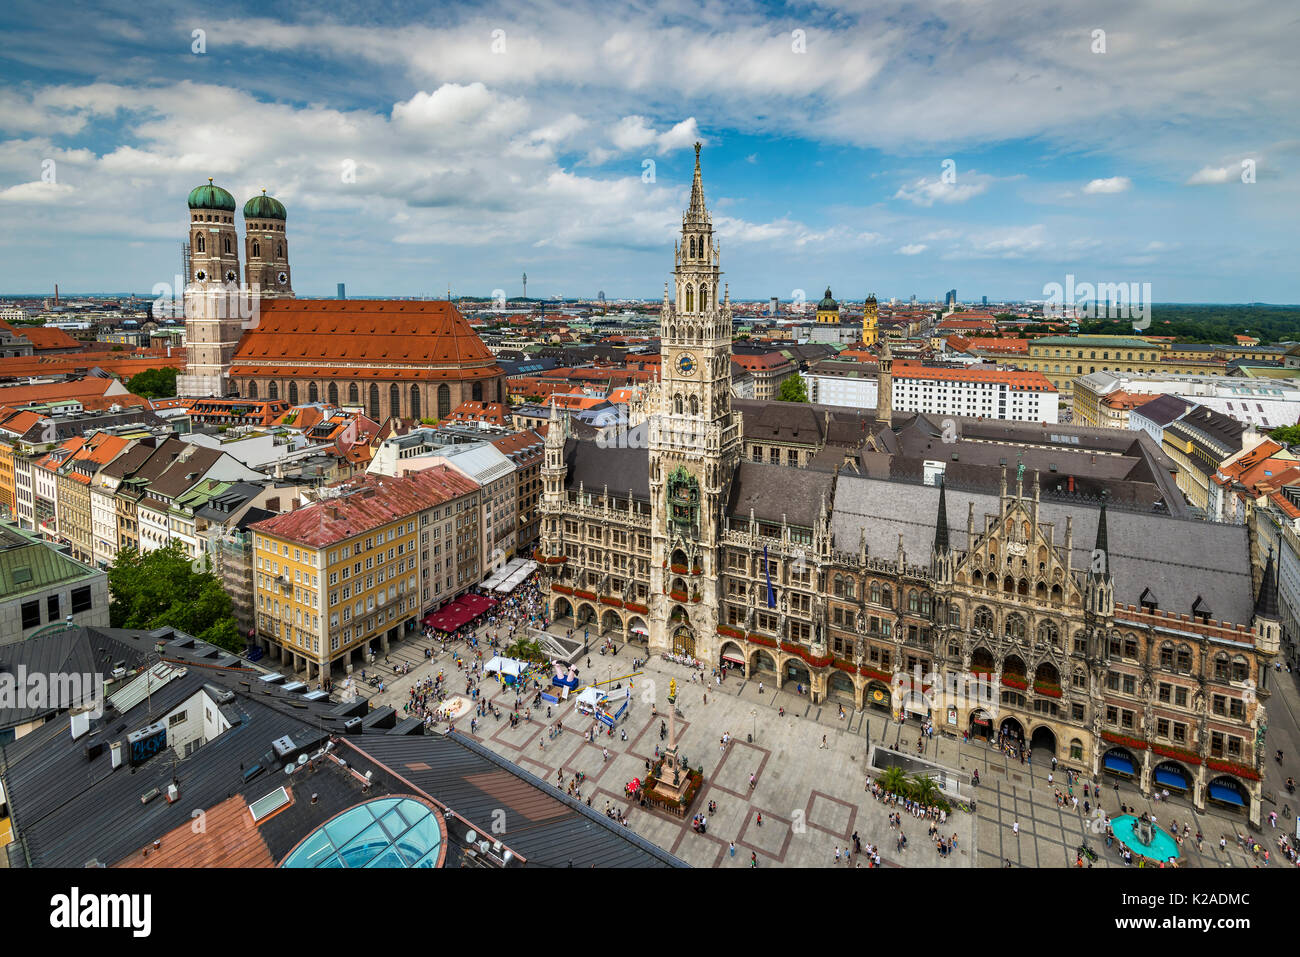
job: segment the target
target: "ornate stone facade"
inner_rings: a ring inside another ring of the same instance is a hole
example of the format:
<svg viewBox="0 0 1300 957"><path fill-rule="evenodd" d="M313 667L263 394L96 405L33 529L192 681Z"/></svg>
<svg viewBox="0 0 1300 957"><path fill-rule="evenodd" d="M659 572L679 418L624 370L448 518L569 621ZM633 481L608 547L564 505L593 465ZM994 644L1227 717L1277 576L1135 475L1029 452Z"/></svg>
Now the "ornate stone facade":
<svg viewBox="0 0 1300 957"><path fill-rule="evenodd" d="M616 448L572 439L554 417L546 440L539 558L551 616L591 635L647 642L649 653L691 656L710 668L729 663L772 688L799 686L816 701L879 709L895 720L929 721L948 734L1005 737L1090 778L1110 771L1132 777L1144 791L1185 788L1196 805L1239 803L1259 823L1269 667L1279 643L1276 576L1271 555L1254 587L1248 531L1146 512L1127 512L1112 536L1105 506L1041 502L1038 475L1018 474L993 494L742 461L743 422L729 401L730 314L705 207L697 154L695 180L662 311L663 375L643 445ZM955 499L966 521L950 528L947 509ZM883 350L881 394L886 396L891 357ZM886 429L891 419L887 405L875 417Z"/></svg>

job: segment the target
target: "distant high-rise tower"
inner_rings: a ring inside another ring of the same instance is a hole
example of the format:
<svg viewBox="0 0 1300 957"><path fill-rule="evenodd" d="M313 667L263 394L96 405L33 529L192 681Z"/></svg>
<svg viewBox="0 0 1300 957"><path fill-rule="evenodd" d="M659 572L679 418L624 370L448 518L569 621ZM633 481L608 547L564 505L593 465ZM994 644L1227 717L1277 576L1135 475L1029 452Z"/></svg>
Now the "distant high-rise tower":
<svg viewBox="0 0 1300 957"><path fill-rule="evenodd" d="M983 307L987 307L988 301L987 295L981 296L981 303Z"/></svg>
<svg viewBox="0 0 1300 957"><path fill-rule="evenodd" d="M600 290L598 293L598 301L602 304L604 304L606 298L604 290Z"/></svg>
<svg viewBox="0 0 1300 957"><path fill-rule="evenodd" d="M526 301L527 297L527 276L526 271L522 274L523 297Z"/></svg>
<svg viewBox="0 0 1300 957"><path fill-rule="evenodd" d="M774 296L769 299L769 315L774 317L778 315L779 304L778 297Z"/></svg>
<svg viewBox="0 0 1300 957"><path fill-rule="evenodd" d="M955 304L957 300L957 294L955 288L947 291L945 298L945 305L950 306Z"/></svg>
<svg viewBox="0 0 1300 957"><path fill-rule="evenodd" d="M336 298L340 300L346 299L345 283L337 283L337 291Z"/></svg>

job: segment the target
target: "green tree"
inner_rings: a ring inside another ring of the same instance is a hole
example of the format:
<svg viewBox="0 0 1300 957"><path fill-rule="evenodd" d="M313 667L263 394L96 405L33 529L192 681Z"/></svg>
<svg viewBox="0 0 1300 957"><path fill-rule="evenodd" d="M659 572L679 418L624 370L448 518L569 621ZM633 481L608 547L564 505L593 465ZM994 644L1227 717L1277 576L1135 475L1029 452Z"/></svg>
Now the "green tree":
<svg viewBox="0 0 1300 957"><path fill-rule="evenodd" d="M880 775L879 784L886 790L905 797L909 792L909 782L906 773L899 767L889 767Z"/></svg>
<svg viewBox="0 0 1300 957"><path fill-rule="evenodd" d="M1292 445L1300 444L1300 424L1290 426L1280 427L1269 432L1269 436L1276 441L1289 446Z"/></svg>
<svg viewBox="0 0 1300 957"><path fill-rule="evenodd" d="M178 369L170 367L146 370L137 374L128 381L127 386L132 393L147 398L164 398L176 396L176 382Z"/></svg>
<svg viewBox="0 0 1300 957"><path fill-rule="evenodd" d="M782 381L777 399L781 401L807 403L809 401L805 382L800 374L793 374Z"/></svg>
<svg viewBox="0 0 1300 957"><path fill-rule="evenodd" d="M918 773L911 778L911 796L922 804L927 805L933 804L939 789L935 781L930 776Z"/></svg>
<svg viewBox="0 0 1300 957"><path fill-rule="evenodd" d="M172 627L200 639L233 651L240 651L245 647L233 617L231 598L211 570L195 571L192 559L174 542L164 548L142 554L132 548L122 549L108 571L110 598L110 620L113 627L149 629Z"/></svg>

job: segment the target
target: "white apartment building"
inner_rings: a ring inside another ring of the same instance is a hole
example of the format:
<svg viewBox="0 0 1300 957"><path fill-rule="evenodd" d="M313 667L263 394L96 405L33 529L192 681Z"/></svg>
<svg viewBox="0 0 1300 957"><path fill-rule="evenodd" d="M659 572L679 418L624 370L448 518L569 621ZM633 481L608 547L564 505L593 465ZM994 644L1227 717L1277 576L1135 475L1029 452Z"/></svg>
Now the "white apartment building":
<svg viewBox="0 0 1300 957"><path fill-rule="evenodd" d="M893 408L895 412L908 411L939 415L951 415L1057 424L1059 403L1058 390L1040 373L1015 370L937 368L908 363L895 363L893 370Z"/></svg>
<svg viewBox="0 0 1300 957"><path fill-rule="evenodd" d="M877 369L875 365L849 361L836 361L832 359L816 363L807 372L802 373L811 403L859 409L870 409L877 407L878 389Z"/></svg>

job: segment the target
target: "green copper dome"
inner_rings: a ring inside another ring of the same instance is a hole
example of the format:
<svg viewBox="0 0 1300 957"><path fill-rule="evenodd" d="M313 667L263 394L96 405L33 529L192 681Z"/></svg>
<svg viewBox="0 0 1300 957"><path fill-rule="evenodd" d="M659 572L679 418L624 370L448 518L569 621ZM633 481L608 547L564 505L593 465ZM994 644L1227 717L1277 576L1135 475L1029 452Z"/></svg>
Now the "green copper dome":
<svg viewBox="0 0 1300 957"><path fill-rule="evenodd" d="M827 287L824 298L820 302L817 307L819 311L837 311L840 305L832 298L831 289Z"/></svg>
<svg viewBox="0 0 1300 957"><path fill-rule="evenodd" d="M221 210L233 212L236 208L235 200L231 194L223 188L214 186L210 177L208 184L197 187L190 192L188 199L188 205L190 209L204 209Z"/></svg>
<svg viewBox="0 0 1300 957"><path fill-rule="evenodd" d="M272 197L266 195L264 189L262 194L249 199L243 208L244 219L266 219L287 220L287 215L284 205Z"/></svg>

